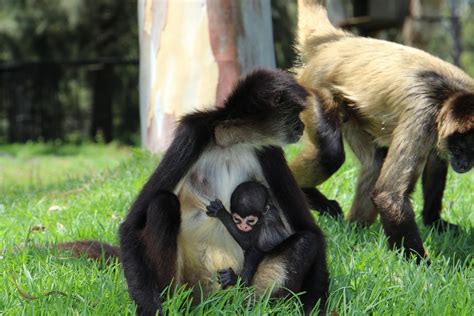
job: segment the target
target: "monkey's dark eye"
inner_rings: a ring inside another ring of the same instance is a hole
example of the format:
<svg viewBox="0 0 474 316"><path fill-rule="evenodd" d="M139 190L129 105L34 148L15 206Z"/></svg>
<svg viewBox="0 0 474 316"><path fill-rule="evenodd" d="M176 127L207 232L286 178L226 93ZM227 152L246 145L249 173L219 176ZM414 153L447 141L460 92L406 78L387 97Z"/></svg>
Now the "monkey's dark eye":
<svg viewBox="0 0 474 316"><path fill-rule="evenodd" d="M265 211L269 211L271 207L268 203L265 207Z"/></svg>
<svg viewBox="0 0 474 316"><path fill-rule="evenodd" d="M454 147L451 149L452 153L457 154L459 154L463 151L458 147Z"/></svg>

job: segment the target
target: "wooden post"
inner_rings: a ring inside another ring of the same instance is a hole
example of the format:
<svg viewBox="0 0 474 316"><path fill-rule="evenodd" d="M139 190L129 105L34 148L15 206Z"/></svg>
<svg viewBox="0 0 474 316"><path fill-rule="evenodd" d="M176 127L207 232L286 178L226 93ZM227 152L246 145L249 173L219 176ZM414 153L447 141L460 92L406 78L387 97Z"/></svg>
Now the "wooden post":
<svg viewBox="0 0 474 316"><path fill-rule="evenodd" d="M403 39L405 45L413 46L424 50L428 50L428 46L435 28L439 27L441 21L435 18L440 16L444 0L410 0L410 15L406 18L403 30Z"/></svg>
<svg viewBox="0 0 474 316"><path fill-rule="evenodd" d="M456 66L460 66L460 60L462 52L461 37L462 32L461 27L461 23L459 13L459 7L458 0L450 0L451 24L451 29L453 41L453 62Z"/></svg>
<svg viewBox="0 0 474 316"><path fill-rule="evenodd" d="M221 105L226 96L239 76L248 72L256 67L274 67L275 63L272 35L270 0L249 0L243 1L221 0L138 0L138 12L140 43L140 104L141 136L143 146L153 152L158 152L166 149L172 137L176 120L184 114L192 111Z"/></svg>

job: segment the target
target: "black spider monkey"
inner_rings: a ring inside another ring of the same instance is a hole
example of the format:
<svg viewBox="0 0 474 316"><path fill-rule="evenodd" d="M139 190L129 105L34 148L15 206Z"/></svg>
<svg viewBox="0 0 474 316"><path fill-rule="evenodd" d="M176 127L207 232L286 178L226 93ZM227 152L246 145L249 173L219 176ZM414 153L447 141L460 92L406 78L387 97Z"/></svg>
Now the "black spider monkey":
<svg viewBox="0 0 474 316"><path fill-rule="evenodd" d="M299 188L287 165L281 146L298 141L303 133L304 125L299 117L305 106L308 93L289 73L277 70L257 70L240 80L223 105L213 110L192 113L184 116L177 127L173 141L157 168L139 194L119 229L121 258L130 295L136 303L139 315L151 315L161 308L160 295L170 283L196 285L206 294L215 288L211 281L216 270L232 267L236 271L240 271L243 264L243 251L229 234L223 234L222 230L206 212L205 206L211 197L229 202L232 191L242 182L253 180L264 183L281 212L281 217L288 225L293 234L285 242L285 247L275 247L259 265L252 282L258 289L268 289L272 284L276 287L272 293L273 297L287 295L286 288L295 293L304 292L301 297L305 312L309 313L320 300L320 313L323 313L328 291L329 278L326 261L324 236L311 215L304 194Z"/></svg>
<svg viewBox="0 0 474 316"><path fill-rule="evenodd" d="M267 253L274 249L291 235L290 231L286 228L280 216L280 212L273 204L270 198L270 195L266 187L260 183L254 181L250 181L240 184L232 193L230 205L230 214L226 209L222 202L218 199L211 201L207 208L207 215L218 218L241 247L244 251L244 262L242 270L240 274L242 284L246 285L250 284L259 264ZM232 268L218 270L218 277L223 288L236 284L237 280L237 275Z"/></svg>

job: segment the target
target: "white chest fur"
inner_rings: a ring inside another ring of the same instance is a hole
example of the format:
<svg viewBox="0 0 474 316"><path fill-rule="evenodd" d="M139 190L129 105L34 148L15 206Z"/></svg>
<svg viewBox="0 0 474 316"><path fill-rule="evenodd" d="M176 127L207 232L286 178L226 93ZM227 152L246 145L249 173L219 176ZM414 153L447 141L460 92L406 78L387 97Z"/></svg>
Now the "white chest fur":
<svg viewBox="0 0 474 316"><path fill-rule="evenodd" d="M213 273L220 269L231 267L236 271L240 271L243 261L243 253L241 249L218 219L207 216L205 208L211 200L218 198L229 208L231 194L238 185L243 182L253 180L265 183L261 168L253 148L241 145L235 145L231 147L222 148L214 146L204 152L183 180L182 185L178 190L178 194L181 204L181 229L179 239L179 246L183 268L183 282L194 283L212 278Z"/></svg>

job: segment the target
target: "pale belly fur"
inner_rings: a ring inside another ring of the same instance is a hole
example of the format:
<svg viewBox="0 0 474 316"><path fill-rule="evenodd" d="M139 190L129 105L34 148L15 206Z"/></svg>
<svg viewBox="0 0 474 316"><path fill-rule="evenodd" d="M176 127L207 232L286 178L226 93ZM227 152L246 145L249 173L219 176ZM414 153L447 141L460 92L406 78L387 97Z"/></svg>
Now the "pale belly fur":
<svg viewBox="0 0 474 316"><path fill-rule="evenodd" d="M216 271L232 267L237 274L241 271L243 263L243 251L218 219L207 216L205 207L212 200L219 198L228 210L231 194L238 185L243 182L253 180L265 183L261 167L251 148L236 145L231 148L212 147L212 150L205 151L197 162L183 180L177 191L181 206L181 226L178 241L178 270L177 281L182 284L195 285L199 283L206 293L219 288L216 278ZM253 281L262 289L270 286L269 281L280 283L284 281L285 272L282 263L271 259L263 261Z"/></svg>

